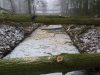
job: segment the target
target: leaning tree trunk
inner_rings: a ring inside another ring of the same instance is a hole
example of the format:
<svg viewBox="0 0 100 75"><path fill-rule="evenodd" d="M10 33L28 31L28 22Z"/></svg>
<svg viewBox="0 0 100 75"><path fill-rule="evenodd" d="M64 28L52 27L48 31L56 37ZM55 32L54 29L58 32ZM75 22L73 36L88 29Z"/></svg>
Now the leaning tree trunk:
<svg viewBox="0 0 100 75"><path fill-rule="evenodd" d="M7 9L0 7L0 10L2 10L12 14L13 12Z"/></svg>
<svg viewBox="0 0 100 75"><path fill-rule="evenodd" d="M3 75L37 75L50 73L57 72L67 72L75 70L85 69L87 70L93 68L91 69L96 68L100 68L100 54L60 54L62 55L52 56L37 57L31 58L17 59L13 59L5 60L7 59L0 60L0 74Z"/></svg>

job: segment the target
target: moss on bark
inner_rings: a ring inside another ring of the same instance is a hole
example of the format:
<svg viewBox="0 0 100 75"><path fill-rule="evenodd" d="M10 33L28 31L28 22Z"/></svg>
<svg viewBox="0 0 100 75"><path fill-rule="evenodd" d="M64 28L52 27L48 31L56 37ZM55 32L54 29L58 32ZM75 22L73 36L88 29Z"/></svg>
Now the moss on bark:
<svg viewBox="0 0 100 75"><path fill-rule="evenodd" d="M38 75L47 73L56 72L65 72L65 71L67 72L75 70L85 69L87 70L93 68L91 69L95 68L93 69L98 68L100 68L100 54L60 54L62 55L53 56L45 57L47 56L43 57L30 58L24 59L26 58L22 59L8 59L10 60L3 59L5 60L0 60L0 74L3 75Z"/></svg>

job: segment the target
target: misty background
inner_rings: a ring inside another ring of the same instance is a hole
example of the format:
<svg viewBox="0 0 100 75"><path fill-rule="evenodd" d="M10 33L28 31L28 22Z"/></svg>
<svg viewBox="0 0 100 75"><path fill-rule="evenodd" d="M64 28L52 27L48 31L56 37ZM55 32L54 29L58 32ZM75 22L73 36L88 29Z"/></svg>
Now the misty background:
<svg viewBox="0 0 100 75"><path fill-rule="evenodd" d="M20 14L33 14L35 13L41 15L59 15L74 16L88 16L99 17L100 15L100 0L0 0L0 11L3 12L3 10L7 10L12 11L15 13Z"/></svg>

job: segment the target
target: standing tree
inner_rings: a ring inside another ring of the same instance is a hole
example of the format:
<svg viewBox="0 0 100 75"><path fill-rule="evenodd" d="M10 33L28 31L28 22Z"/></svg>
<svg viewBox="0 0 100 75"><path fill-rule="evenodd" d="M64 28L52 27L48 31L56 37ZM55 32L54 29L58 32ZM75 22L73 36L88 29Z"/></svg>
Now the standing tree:
<svg viewBox="0 0 100 75"><path fill-rule="evenodd" d="M40 6L44 15L46 14L47 8L47 2L44 0L40 0L39 3Z"/></svg>
<svg viewBox="0 0 100 75"><path fill-rule="evenodd" d="M27 0L28 6L28 12L31 16L32 14L32 12L31 9L32 11L31 6L32 1L31 0Z"/></svg>
<svg viewBox="0 0 100 75"><path fill-rule="evenodd" d="M68 15L70 2L69 0L60 0L61 9L59 10L61 10L61 14L64 15Z"/></svg>
<svg viewBox="0 0 100 75"><path fill-rule="evenodd" d="M15 13L15 11L16 13L14 4L13 0L9 0L9 1L11 4L12 12Z"/></svg>

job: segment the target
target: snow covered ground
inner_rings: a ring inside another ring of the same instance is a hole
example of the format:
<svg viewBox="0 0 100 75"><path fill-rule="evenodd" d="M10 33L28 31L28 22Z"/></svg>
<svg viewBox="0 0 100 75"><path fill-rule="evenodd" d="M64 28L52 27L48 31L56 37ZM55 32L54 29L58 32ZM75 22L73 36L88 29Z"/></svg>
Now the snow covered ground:
<svg viewBox="0 0 100 75"><path fill-rule="evenodd" d="M54 29L50 26L46 28L46 27L43 26L39 28L34 32L29 36L31 37L29 37L24 41L17 46L11 53L12 54L7 55L5 58L9 59L12 58L19 58L38 56L48 56L52 54L53 55L55 55L63 53L78 53L78 49L77 51L76 47L74 47L72 42L67 34L63 31L62 27L58 25L58 28L54 26L53 25Z"/></svg>
<svg viewBox="0 0 100 75"><path fill-rule="evenodd" d="M57 26L53 25L49 25L51 26L43 26L39 28L34 32L26 39L15 48L11 53L12 54L7 55L4 59L17 58L31 57L40 56L44 56L57 55L63 53L72 53L70 54L75 53L79 53L75 46L73 46L73 44L70 38L63 29L61 25L55 25ZM65 75L78 75L80 75L76 73L78 72L74 72L74 74L73 73L73 72ZM57 73L55 74L46 74L49 75L61 75L61 73Z"/></svg>
<svg viewBox="0 0 100 75"><path fill-rule="evenodd" d="M84 71L79 70L81 71L75 71L69 72L65 75L86 75L86 71L82 70ZM62 73L52 73L50 74L45 74L48 75L62 75ZM42 73L42 75L43 75L43 74Z"/></svg>

